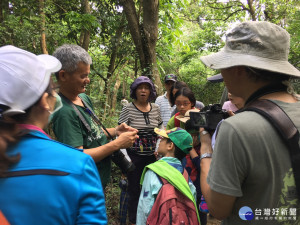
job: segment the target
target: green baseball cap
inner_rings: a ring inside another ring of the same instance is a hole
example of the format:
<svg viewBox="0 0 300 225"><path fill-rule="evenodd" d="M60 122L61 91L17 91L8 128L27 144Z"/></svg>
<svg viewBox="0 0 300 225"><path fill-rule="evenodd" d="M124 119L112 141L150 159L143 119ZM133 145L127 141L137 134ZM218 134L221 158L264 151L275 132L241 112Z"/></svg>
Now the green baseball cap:
<svg viewBox="0 0 300 225"><path fill-rule="evenodd" d="M185 130L181 128L177 127L174 128L170 130L167 130L156 128L154 130L157 134L163 137L168 138L180 149L185 153L188 154L189 152L192 148L193 144L193 140L190 134Z"/></svg>

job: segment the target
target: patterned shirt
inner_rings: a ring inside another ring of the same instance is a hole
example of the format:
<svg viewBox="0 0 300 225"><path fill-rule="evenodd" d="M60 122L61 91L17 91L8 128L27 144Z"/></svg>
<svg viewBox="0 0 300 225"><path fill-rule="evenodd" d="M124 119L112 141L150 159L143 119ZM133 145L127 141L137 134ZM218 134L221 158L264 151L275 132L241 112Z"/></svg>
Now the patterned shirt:
<svg viewBox="0 0 300 225"><path fill-rule="evenodd" d="M126 150L139 155L153 155L156 145L157 135L154 131L154 127L160 127L162 123L159 107L155 104L151 103L151 108L149 112L143 112L138 109L132 102L123 107L119 119L119 124L123 123L123 122L139 131L138 134L139 136L131 148Z"/></svg>
<svg viewBox="0 0 300 225"><path fill-rule="evenodd" d="M156 104L160 107L160 111L163 122L164 127L166 127L168 122L171 117L171 114L176 107L175 104L172 108L167 97L167 93L163 94L165 95L160 96L156 99L155 104Z"/></svg>

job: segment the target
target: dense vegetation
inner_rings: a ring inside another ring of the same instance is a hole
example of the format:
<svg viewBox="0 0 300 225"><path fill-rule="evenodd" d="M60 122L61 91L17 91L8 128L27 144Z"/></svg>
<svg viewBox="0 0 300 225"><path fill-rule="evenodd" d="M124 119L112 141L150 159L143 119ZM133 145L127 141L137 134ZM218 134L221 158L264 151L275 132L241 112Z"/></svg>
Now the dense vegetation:
<svg viewBox="0 0 300 225"><path fill-rule="evenodd" d="M93 59L90 76L91 80L88 91L95 105L96 110L106 126L115 126L121 109L120 100L124 95L129 100L129 86L136 77L142 75L148 76L155 82L159 94L163 93L162 84L163 77L167 74L173 73L188 84L196 95L197 99L207 104L219 102L224 87L223 83L216 84L208 83L206 78L219 72L205 67L200 61L199 57L219 50L224 44L224 34L235 22L250 20L269 21L277 24L287 29L291 36L291 47L289 61L295 66L300 68L299 58L300 48L300 2L296 0L153 0L19 0L1 0L0 7L0 46L10 44L38 54L52 54L57 47L65 43L75 43L88 50ZM113 216L117 211L119 190L117 184L120 176L118 169L114 167L115 175L107 193L109 199L108 212ZM300 91L300 82L295 81L295 88Z"/></svg>
<svg viewBox="0 0 300 225"><path fill-rule="evenodd" d="M82 46L89 51L93 59L93 64L91 72L91 83L88 91L94 102L97 110L107 125L115 124L120 108L119 101L123 95L129 98L129 86L136 77L143 74L153 78L159 93L163 93L161 80L167 73L174 73L191 87L198 99L206 104L219 102L224 85L207 83L206 78L218 72L207 68L200 62L199 57L219 50L224 44L224 33L234 22L249 20L266 20L277 24L288 30L291 35L291 49L289 61L299 69L300 35L300 21L299 2L295 0L186 0L155 0L151 1L131 0L41 0L37 1L31 0L2 0L0 6L0 46L11 44L39 54L44 53L52 54L56 47L66 43L74 43ZM299 88L299 83L295 86Z"/></svg>

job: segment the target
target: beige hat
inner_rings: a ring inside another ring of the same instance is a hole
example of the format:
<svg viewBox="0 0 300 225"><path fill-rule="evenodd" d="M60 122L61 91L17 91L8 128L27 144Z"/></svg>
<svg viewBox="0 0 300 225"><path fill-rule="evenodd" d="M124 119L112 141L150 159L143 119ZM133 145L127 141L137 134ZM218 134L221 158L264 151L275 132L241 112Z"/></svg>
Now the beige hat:
<svg viewBox="0 0 300 225"><path fill-rule="evenodd" d="M190 118L190 112L199 112L200 110L196 108L192 109L191 109L186 112L184 116L180 115L175 118L179 120L182 122L186 123Z"/></svg>
<svg viewBox="0 0 300 225"><path fill-rule="evenodd" d="M216 53L200 57L200 60L207 66L213 69L223 69L235 66L246 66L280 73L295 77L300 77L300 71L288 62L288 58L290 43L290 37L288 32L279 26L265 21L250 21L241 23L227 33L225 47Z"/></svg>

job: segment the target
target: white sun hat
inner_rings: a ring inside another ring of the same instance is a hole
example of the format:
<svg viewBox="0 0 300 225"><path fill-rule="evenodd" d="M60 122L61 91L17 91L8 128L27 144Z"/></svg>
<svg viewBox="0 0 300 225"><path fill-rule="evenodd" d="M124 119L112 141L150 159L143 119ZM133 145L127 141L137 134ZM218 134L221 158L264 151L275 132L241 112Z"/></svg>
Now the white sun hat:
<svg viewBox="0 0 300 225"><path fill-rule="evenodd" d="M213 69L223 69L236 66L246 66L275 72L284 74L295 77L300 77L300 71L288 62L288 58L290 43L290 37L288 32L279 26L265 21L250 21L241 23L227 33L225 47L220 52L205 56L200 57L200 60L207 66Z"/></svg>
<svg viewBox="0 0 300 225"><path fill-rule="evenodd" d="M7 106L8 110L4 111L3 114L10 115L25 113L25 110L31 106L42 96L49 84L51 73L56 72L61 68L61 64L59 60L52 56L48 55L37 55L16 47L8 45L0 48L0 104Z"/></svg>

